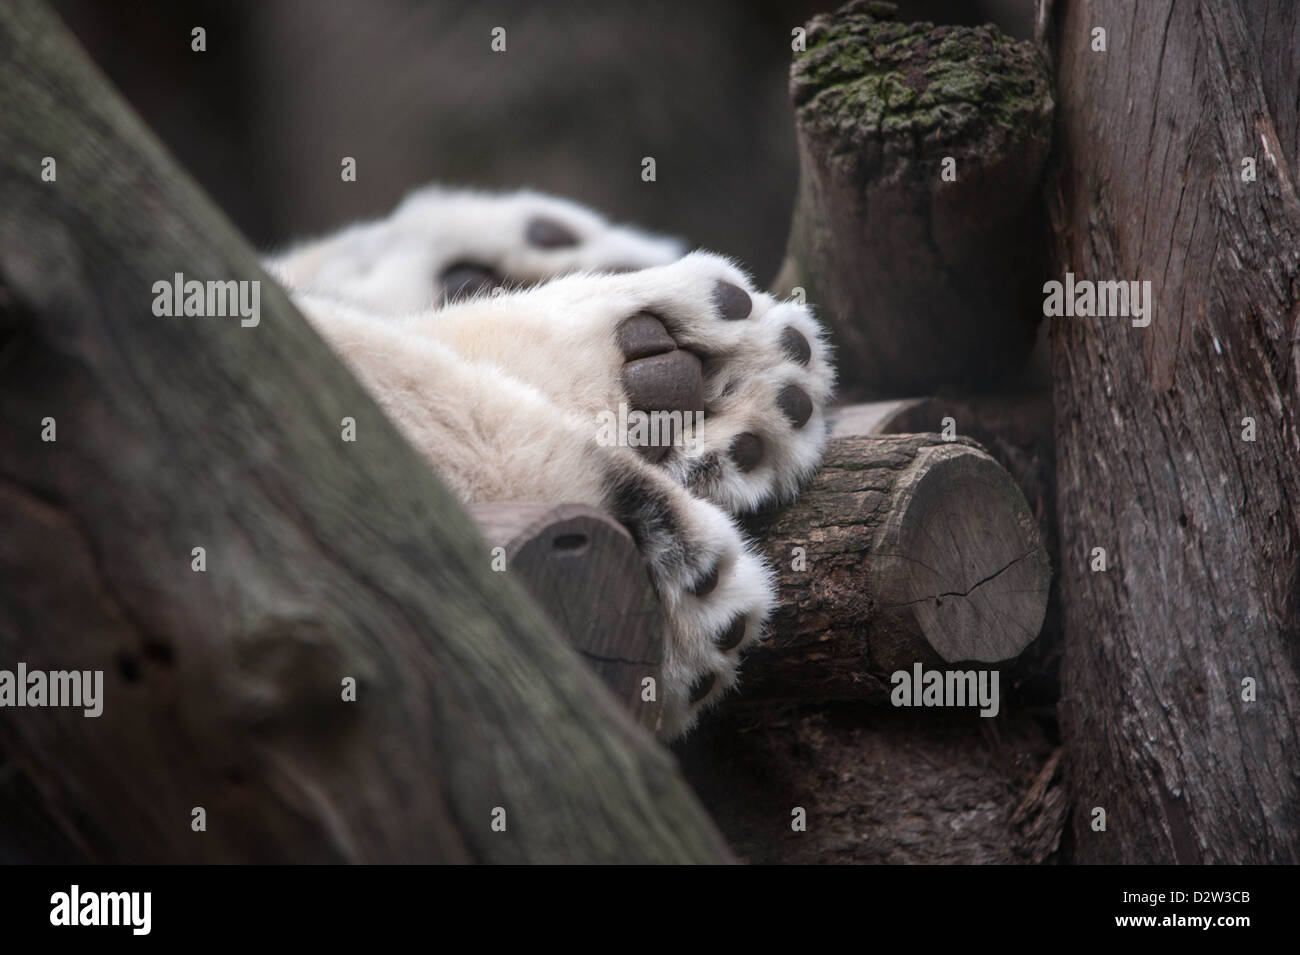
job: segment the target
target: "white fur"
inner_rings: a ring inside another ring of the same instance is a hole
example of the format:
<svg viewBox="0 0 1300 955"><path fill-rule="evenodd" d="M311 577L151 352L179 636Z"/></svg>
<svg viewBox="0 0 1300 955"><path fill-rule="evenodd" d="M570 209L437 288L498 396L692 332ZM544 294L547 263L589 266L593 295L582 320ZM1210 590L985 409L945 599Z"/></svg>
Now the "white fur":
<svg viewBox="0 0 1300 955"><path fill-rule="evenodd" d="M676 539L645 532L640 542L666 614L668 635L662 678L663 736L681 734L736 681L739 652L759 638L775 597L771 574L723 510L744 511L793 493L819 461L826 437L822 411L834 379L821 329L805 307L757 292L742 271L723 257L698 252L677 260L674 244L615 227L575 204L525 193L502 197L428 189L412 195L389 219L352 228L267 263L291 288L293 299L415 447L466 502L510 500L573 501L606 508L615 484L624 479L670 513ZM642 310L658 315L680 346L706 355L704 451L724 455L736 433L761 433L767 451L760 467L747 475L725 465L705 501L683 488L691 460L676 447L659 466L649 464L629 449L598 444L599 414L628 401L619 379L624 359L615 341L620 322ZM510 280L536 281L567 274L534 288L429 309L428 279L445 261L488 260ZM535 250L523 240L523 223L543 212L584 238L576 248ZM813 398L814 416L803 429L793 429L774 404L777 392L794 382ZM728 322L716 314L711 298L718 280L743 287L752 299L750 317ZM813 351L808 365L799 365L782 350L779 336L791 325L804 334ZM716 643L740 617L746 621L740 646L724 653ZM688 698L697 679L717 675L711 692L693 705ZM691 591L717 566L718 584L702 598ZM639 264L651 266L628 274L598 275L595 269Z"/></svg>
<svg viewBox="0 0 1300 955"><path fill-rule="evenodd" d="M296 245L268 260L267 265L286 285L301 289L322 291L380 312L401 313L442 304L444 294L437 277L454 262L472 262L491 267L515 284L531 284L570 272L631 270L672 262L686 251L680 240L648 235L608 223L603 217L573 202L528 191L502 195L430 186L410 194L391 215L380 220L353 225L325 239ZM541 216L562 223L582 240L576 246L550 249L535 248L524 240L528 221Z"/></svg>

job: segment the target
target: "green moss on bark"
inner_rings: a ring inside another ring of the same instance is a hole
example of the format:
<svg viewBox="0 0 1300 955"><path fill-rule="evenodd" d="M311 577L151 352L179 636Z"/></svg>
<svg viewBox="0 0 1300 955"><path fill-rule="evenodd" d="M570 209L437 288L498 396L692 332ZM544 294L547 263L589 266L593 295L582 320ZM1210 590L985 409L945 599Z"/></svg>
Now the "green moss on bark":
<svg viewBox="0 0 1300 955"><path fill-rule="evenodd" d="M918 138L930 149L958 151L963 144L986 140L991 132L996 138L1013 141L1048 137L1053 105L1050 84L1040 57L1030 44L1008 38L992 27L937 27L930 23L901 24L888 19L890 4L858 1L830 15L820 15L809 23L807 52L795 55L790 90L804 130L837 143L837 151L864 149L873 140Z"/></svg>

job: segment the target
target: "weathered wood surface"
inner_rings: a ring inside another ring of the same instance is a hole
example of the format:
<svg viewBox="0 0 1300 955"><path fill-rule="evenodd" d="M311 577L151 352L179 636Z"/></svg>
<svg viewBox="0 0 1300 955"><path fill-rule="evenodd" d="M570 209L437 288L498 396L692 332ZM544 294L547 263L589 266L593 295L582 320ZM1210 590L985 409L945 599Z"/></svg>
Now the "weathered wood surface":
<svg viewBox="0 0 1300 955"><path fill-rule="evenodd" d="M1050 566L1055 569L1060 563L1056 508L1054 433L1050 391L1034 391L1009 395L949 395L845 405L829 410L827 417L832 437L871 434L903 434L940 431L951 423L957 435L975 440L1009 473L1022 491L1039 528ZM1026 648L1004 673L1005 685L1022 698L1039 704L1054 703L1059 699L1059 667L1064 645L1061 634L1059 584L1053 573L1043 624L1038 638Z"/></svg>
<svg viewBox="0 0 1300 955"><path fill-rule="evenodd" d="M783 296L800 286L833 334L843 396L856 400L928 393L948 385L988 391L1015 377L1029 354L1042 313L1038 293L1045 247L1040 182L1051 139L1052 95L1046 68L1030 43L1011 40L992 27L958 27L895 23L889 4L857 1L808 23L806 52L795 52L790 81L800 160L800 178L785 263L772 289ZM950 157L955 179L945 181L943 162Z"/></svg>
<svg viewBox="0 0 1300 955"><path fill-rule="evenodd" d="M1300 209L1295 186L1300 149L1296 91L1300 88L1300 6L1285 0L1208 2L1057 0L1055 30L1059 68L1059 156L1049 186L1055 228L1055 278L1150 280L1156 305L1150 326L1138 329L1125 317L1052 319L1065 653L1061 715L1074 801L1073 826L1077 860L1094 863L1294 863L1300 861L1300 654L1300 384L1296 324L1300 309ZM1106 549L1108 570L1091 570L1092 548ZM1106 52L1093 52L1093 30L1106 30ZM1106 831L1093 831L1094 808L1106 810ZM1257 684L1254 703L1242 699L1247 679ZM1254 160L1255 181L1242 180L1247 158ZM1255 441L1246 440L1245 418L1254 419Z"/></svg>
<svg viewBox="0 0 1300 955"><path fill-rule="evenodd" d="M919 662L928 668L959 661L1001 662L1015 658L1039 633L1048 594L1050 569L1037 527L1022 495L1006 471L968 440L947 442L934 435L840 437L830 442L824 467L792 506L747 522L778 571L780 591L770 639L747 654L742 692L747 699L792 698L808 700L887 699L890 674Z"/></svg>
<svg viewBox="0 0 1300 955"><path fill-rule="evenodd" d="M87 857L107 861L715 861L729 858L722 840L662 749L632 723L508 576L491 573L489 549L468 517L260 269L253 251L171 161L41 4L18 0L0 6L0 561L0 659L39 668L104 671L104 713L96 719L69 709L0 709L0 747L36 788ZM262 280L260 324L247 328L230 318L157 318L151 285L178 272L197 279ZM57 157L58 182L40 181L43 156ZM341 681L357 680L357 703L341 703ZM339 440L342 418L355 418L357 442ZM206 809L206 833L191 830L192 808ZM195 546L206 547L206 571L191 570ZM46 417L56 420L57 442L40 440ZM507 831L491 829L496 806L506 810Z"/></svg>
<svg viewBox="0 0 1300 955"><path fill-rule="evenodd" d="M515 577L580 656L638 723L652 733L658 729L661 702L643 700L643 680L653 678L657 686L663 651L663 633L660 606L644 562L629 532L605 513L584 505L506 502L471 505L469 510L490 548L500 547L501 571Z"/></svg>
<svg viewBox="0 0 1300 955"><path fill-rule="evenodd" d="M677 746L683 769L743 862L778 864L1033 864L1059 861L1068 803L1059 768L1060 755L1033 715L1022 711L985 719L968 714L884 710L867 705L832 705L816 708L771 704L727 709ZM804 809L804 830L794 829L796 808Z"/></svg>

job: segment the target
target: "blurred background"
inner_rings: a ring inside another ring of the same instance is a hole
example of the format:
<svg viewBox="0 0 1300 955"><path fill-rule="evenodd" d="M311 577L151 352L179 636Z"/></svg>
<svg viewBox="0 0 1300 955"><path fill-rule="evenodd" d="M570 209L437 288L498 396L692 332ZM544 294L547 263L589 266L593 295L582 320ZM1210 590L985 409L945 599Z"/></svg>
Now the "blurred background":
<svg viewBox="0 0 1300 955"><path fill-rule="evenodd" d="M643 225L740 258L766 283L774 276L784 249L797 174L791 110L785 93L792 29L840 3L814 0L699 0L687 3L497 0L454 2L450 0L55 0L54 5L99 65L166 145L258 248L264 250L359 219L383 215L409 190L430 180L504 190L527 186L580 200L616 220ZM992 23L1021 38L1031 36L1033 0L900 0L900 19L966 24ZM340 181L343 156L357 159L357 182ZM641 159L655 157L658 181L641 181ZM191 29L205 27L207 52L191 51ZM491 51L491 30L506 29L506 52Z"/></svg>

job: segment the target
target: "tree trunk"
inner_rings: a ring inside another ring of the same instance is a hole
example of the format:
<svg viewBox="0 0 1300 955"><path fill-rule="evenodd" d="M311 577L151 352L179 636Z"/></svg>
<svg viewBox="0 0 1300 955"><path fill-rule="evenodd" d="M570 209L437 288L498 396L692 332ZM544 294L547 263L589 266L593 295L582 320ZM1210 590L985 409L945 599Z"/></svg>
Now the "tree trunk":
<svg viewBox="0 0 1300 955"><path fill-rule="evenodd" d="M894 23L891 4L857 0L831 14L818 15L808 24L806 52L796 52L790 80L800 158L800 177L786 260L773 290L784 297L800 286L832 333L843 395L855 399L924 394L946 385L989 390L1019 371L1032 348L1039 312L1036 277L1041 273L1043 225L1040 182L1049 147L1053 103L1046 69L1032 45L1008 39L991 26L973 28Z"/></svg>
<svg viewBox="0 0 1300 955"><path fill-rule="evenodd" d="M1051 184L1057 280L1148 280L1156 305L1149 327L1135 327L1129 317L1052 319L1065 650L1061 713L1075 803L1073 824L1078 861L1140 863L1300 862L1300 776L1294 771L1300 724L1300 435L1296 322L1300 312L1300 209L1293 184L1300 145L1296 92L1300 85L1300 7L1288 0L1129 3L1125 0L1071 0L1057 3L1055 29L1060 94L1058 155ZM1094 50L1103 29L1106 51Z"/></svg>
<svg viewBox="0 0 1300 955"><path fill-rule="evenodd" d="M104 671L103 714L87 719L79 708L0 709L0 740L89 858L107 861L706 861L727 859L725 845L663 751L618 708L507 574L493 574L489 549L463 511L265 275L239 235L171 162L43 6L28 0L0 5L0 401L0 580L0 659L36 669ZM199 280L261 280L261 321L251 328L232 318L155 317L152 285L177 273ZM340 440L343 418L355 418L356 442ZM57 181L40 179L45 156L57 161ZM356 702L342 701L347 679L356 680ZM206 810L206 831L197 831L195 808Z"/></svg>
<svg viewBox="0 0 1300 955"><path fill-rule="evenodd" d="M791 507L749 521L779 575L780 593L769 640L748 653L741 690L745 699L782 698L811 700L888 699L891 674L920 663L928 669L965 661L996 662L1014 659L1040 632L1051 572L1037 528L1023 496L1005 470L968 441L947 442L934 435L838 438L830 443L822 470Z"/></svg>

